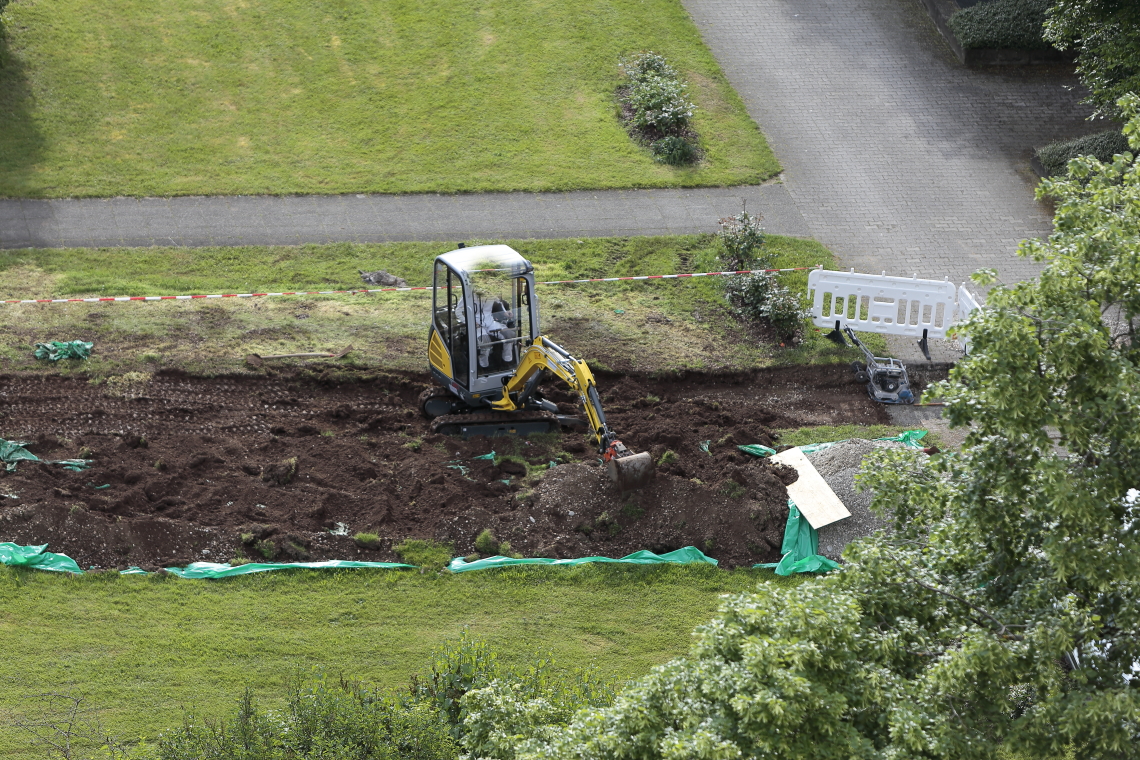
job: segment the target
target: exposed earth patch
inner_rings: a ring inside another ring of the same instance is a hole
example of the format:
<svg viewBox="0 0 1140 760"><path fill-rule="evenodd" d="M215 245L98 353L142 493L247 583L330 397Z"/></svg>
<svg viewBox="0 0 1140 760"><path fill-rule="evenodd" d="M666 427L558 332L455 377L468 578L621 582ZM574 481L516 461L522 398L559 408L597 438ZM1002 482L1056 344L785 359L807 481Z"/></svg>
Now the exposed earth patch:
<svg viewBox="0 0 1140 760"><path fill-rule="evenodd" d="M609 422L626 444L659 462L655 482L638 493L620 494L608 483L596 452L580 432L529 437L461 440L431 434L415 403L430 381L424 374L352 374L315 364L292 372L204 378L174 372L126 375L96 384L81 378L34 374L0 377L0 436L25 442L41 459L91 458L92 468L72 473L56 465L21 461L14 472L0 472L0 541L49 545L50 550L69 554L85 568L165 567L196 561L346 559L397 560L392 547L409 536L451 542L458 554L472 553L477 534L487 528L523 556L620 556L645 547L658 552L693 544L729 567L777 560L786 514L786 490L795 473L738 452L737 444L758 443L779 447L773 429L821 425L887 423L887 415L852 379L847 365L780 368L730 376L680 375L662 378L602 374L598 379ZM550 386L545 393L567 412L575 409L573 396ZM365 548L353 540L356 532L376 533L381 541Z"/></svg>

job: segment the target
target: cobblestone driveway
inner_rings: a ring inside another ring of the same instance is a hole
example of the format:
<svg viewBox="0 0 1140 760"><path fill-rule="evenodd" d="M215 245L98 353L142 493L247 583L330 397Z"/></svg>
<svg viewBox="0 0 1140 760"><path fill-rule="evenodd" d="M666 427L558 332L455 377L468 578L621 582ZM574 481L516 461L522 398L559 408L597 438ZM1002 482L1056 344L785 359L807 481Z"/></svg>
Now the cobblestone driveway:
<svg viewBox="0 0 1140 760"><path fill-rule="evenodd" d="M1051 211L1032 197L1037 178L1029 166L1033 146L1105 127L1084 122L1089 109L1078 104L1077 79L1054 68L971 70L961 66L916 0L683 0L709 45L785 167L784 182L813 235L835 252L843 264L864 271L963 280L979 267L995 267L1004 281L1032 276L1035 266L1013 256L1020 239L1049 232Z"/></svg>

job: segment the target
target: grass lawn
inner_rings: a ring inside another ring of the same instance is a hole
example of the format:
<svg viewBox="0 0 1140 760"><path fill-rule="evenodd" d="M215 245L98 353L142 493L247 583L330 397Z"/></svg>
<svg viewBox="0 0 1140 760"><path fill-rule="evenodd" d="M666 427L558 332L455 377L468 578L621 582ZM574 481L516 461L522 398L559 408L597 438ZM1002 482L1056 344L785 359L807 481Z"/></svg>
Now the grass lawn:
<svg viewBox="0 0 1140 760"><path fill-rule="evenodd" d="M290 678L318 666L330 673L398 688L425 666L431 650L466 629L488 640L508 664L528 661L536 652L551 651L561 664L592 664L605 674L622 680L645 674L651 667L688 651L691 629L710 618L722 593L748 592L758 582L798 583L761 570L728 572L707 567L634 568L588 566L577 568L515 568L454 576L398 571L291 571L212 582L106 574L71 578L47 573L0 568L0 640L4 640L5 666L0 689L0 758L42 758L9 723L11 714L30 707L25 695L55 691L85 696L109 730L123 739L151 736L180 724L186 708L205 718L225 714L247 684L268 707L280 704Z"/></svg>
<svg viewBox="0 0 1140 760"><path fill-rule="evenodd" d="M174 366L201 373L241 371L245 355L337 350L350 343L357 349L344 363L361 368L424 370L430 297L429 291L350 296L282 297L243 300L10 306L0 310L0 328L8 338L0 346L0 369L8 371L41 367L32 356L32 343L50 340L91 339L96 345L92 359L86 363L52 365L50 371L81 371L104 375ZM434 243L314 245L297 247L86 249L0 251L0 298L324 290L362 287L356 269L387 269L415 285L430 285L432 258L449 247ZM538 291L544 331L576 355L613 370L647 372L676 369L731 370L790 363L852 361L857 352L835 346L811 328L799 348L778 348L751 338L727 308L721 277L700 279L543 286ZM507 241L536 265L538 280L718 270L717 245L712 235L692 236ZM815 241L769 236L767 245L780 267L832 265L832 255ZM806 271L781 275L792 288L806 289ZM874 351L882 348L880 336L869 336Z"/></svg>
<svg viewBox="0 0 1140 760"><path fill-rule="evenodd" d="M53 197L133 195L456 192L727 185L760 182L780 171L777 162L678 0L579 0L570 4L539 0L310 0L14 0L3 13L6 36L0 49L0 197ZM619 56L646 49L665 54L689 84L706 161L682 170L657 163L629 139L615 116Z"/></svg>

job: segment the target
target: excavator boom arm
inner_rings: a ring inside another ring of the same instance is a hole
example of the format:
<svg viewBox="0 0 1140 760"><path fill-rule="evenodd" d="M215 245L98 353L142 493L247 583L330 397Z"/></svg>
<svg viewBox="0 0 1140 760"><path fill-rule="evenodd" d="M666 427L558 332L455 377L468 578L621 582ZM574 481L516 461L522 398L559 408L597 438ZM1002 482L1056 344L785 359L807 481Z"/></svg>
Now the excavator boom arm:
<svg viewBox="0 0 1140 760"><path fill-rule="evenodd" d="M599 441L599 445L607 445L611 442L603 439L613 435L608 429L593 375L586 362L575 358L559 346L543 336L538 336L522 355L516 372L504 385L503 398L492 405L496 410L511 411L521 408L537 384L540 373L549 372L563 381L577 394L585 410L591 431Z"/></svg>
<svg viewBox="0 0 1140 760"><path fill-rule="evenodd" d="M586 362L575 358L558 345L542 336L538 336L522 354L517 370L504 384L503 397L491 405L495 410L512 411L522 408L536 389L545 372L549 372L563 381L578 395L586 414L591 431L597 442L610 477L622 491L630 491L643 486L653 477L654 469L651 457L646 453L636 454L624 446L607 424L594 377Z"/></svg>

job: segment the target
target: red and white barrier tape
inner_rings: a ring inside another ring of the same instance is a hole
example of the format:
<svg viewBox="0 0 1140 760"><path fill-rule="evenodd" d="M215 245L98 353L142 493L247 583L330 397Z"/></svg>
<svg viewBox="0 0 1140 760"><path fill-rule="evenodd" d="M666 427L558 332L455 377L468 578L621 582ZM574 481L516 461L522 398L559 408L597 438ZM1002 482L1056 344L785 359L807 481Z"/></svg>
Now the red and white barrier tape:
<svg viewBox="0 0 1140 760"><path fill-rule="evenodd" d="M272 292L233 294L202 294L151 296L131 296L47 299L1 300L0 304L35 304L82 303L213 299L230 298L254 298L258 297L357 294L392 292L427 291L432 290L432 286L418 286L415 287L318 291ZM604 282L689 278L715 276L726 276L810 270L823 267L796 267L777 269L749 270L634 276L546 281L536 282L536 285L577 284Z"/></svg>

